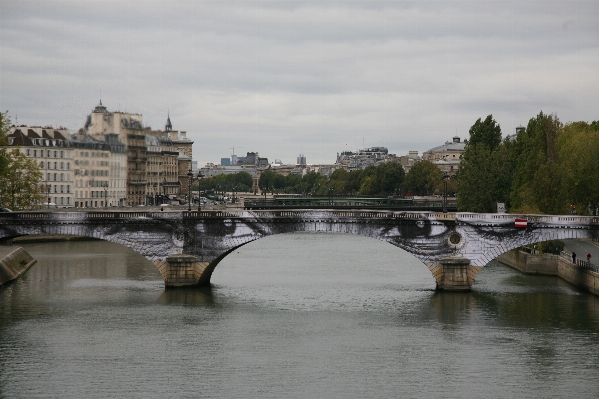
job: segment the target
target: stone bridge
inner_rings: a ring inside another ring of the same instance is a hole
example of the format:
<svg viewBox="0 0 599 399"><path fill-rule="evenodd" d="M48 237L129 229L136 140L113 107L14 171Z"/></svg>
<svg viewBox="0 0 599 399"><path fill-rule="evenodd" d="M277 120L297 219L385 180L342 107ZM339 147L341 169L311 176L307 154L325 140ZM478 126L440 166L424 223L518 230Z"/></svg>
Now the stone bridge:
<svg viewBox="0 0 599 399"><path fill-rule="evenodd" d="M120 244L132 249L154 262L164 279L166 287L209 285L213 270L223 258L240 246L270 235L299 232L318 232L356 234L384 241L411 253L431 270L439 289L454 290L469 290L478 271L491 260L508 250L532 243L558 239L599 237L599 217L459 213L405 212L354 210L266 210L255 211L232 210L228 211L184 211L150 212L146 211L44 212L20 212L0 214L0 241L24 235L53 234L65 234L92 237ZM515 217L528 220L525 228L515 228Z"/></svg>

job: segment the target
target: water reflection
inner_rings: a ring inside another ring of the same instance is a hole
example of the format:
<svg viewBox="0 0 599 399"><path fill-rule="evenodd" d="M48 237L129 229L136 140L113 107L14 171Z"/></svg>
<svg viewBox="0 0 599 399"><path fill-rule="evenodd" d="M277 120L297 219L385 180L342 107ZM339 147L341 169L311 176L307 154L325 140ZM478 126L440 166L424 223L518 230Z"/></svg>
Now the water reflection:
<svg viewBox="0 0 599 399"><path fill-rule="evenodd" d="M260 240L248 245L225 259L215 271L211 288L166 290L157 269L146 259L122 247L103 242L36 244L26 248L39 260L22 279L0 290L0 397L196 397L395 397L560 397L595 398L599 388L596 378L599 373L599 300L552 277L525 276L494 262L480 272L471 293L434 292L434 281L427 268L411 256L385 244L356 238L325 235L299 235Z"/></svg>
<svg viewBox="0 0 599 399"><path fill-rule="evenodd" d="M207 287L176 289L165 289L158 299L157 302L164 305L176 305L199 306L212 306L217 305L212 286Z"/></svg>

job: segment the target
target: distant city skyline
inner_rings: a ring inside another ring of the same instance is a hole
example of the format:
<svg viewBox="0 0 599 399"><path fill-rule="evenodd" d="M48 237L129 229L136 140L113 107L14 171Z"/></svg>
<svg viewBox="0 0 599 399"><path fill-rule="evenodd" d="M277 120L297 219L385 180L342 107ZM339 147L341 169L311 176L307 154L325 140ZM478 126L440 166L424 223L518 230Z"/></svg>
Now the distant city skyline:
<svg viewBox="0 0 599 399"><path fill-rule="evenodd" d="M374 2L360 1L316 2L137 2L3 1L0 9L0 108L19 124L63 126L77 132L100 99L109 110L142 113L144 125L163 130L168 115L175 130L184 130L194 142L193 157L202 165L231 156L231 147L239 148L236 155L259 151L260 155L292 164L303 153L311 164L333 163L337 152L381 145L400 156L411 150L425 151L457 136L468 139L468 129L478 119L493 114L506 137L541 112L556 113L562 122L597 120L599 45L599 1Z"/></svg>

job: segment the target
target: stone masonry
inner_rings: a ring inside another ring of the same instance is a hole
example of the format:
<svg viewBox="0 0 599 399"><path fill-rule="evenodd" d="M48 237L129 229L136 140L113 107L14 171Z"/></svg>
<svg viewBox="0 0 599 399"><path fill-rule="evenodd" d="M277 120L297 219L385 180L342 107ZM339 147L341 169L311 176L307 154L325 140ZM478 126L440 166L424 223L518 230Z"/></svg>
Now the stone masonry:
<svg viewBox="0 0 599 399"><path fill-rule="evenodd" d="M301 210L253 211L233 210L229 211L107 212L20 212L0 215L0 239L35 234L68 234L93 237L127 246L154 262L164 279L166 287L191 286L209 284L213 270L223 258L240 246L270 235L299 232L316 232L356 234L384 241L409 252L422 261L432 271L439 289L460 290L469 289L478 271L491 260L503 253L526 244L554 239L599 238L599 217L525 215L374 211L352 210ZM528 227L524 229L514 228L515 217L528 219ZM456 261L460 257L466 261Z"/></svg>

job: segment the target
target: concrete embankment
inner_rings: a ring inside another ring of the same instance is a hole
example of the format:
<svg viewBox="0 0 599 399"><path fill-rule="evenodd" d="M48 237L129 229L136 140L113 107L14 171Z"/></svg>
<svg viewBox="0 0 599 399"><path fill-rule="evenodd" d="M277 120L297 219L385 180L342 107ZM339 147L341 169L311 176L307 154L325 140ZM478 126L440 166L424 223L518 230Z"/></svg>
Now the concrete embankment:
<svg viewBox="0 0 599 399"><path fill-rule="evenodd" d="M495 259L525 274L533 274L555 276L559 277L567 282L592 293L599 296L599 273L593 271L576 265L568 260L558 255L540 254L531 254L515 249L503 254Z"/></svg>
<svg viewBox="0 0 599 399"><path fill-rule="evenodd" d="M36 261L25 250L20 247L10 246L0 246L0 286L8 283L16 279L29 269Z"/></svg>

